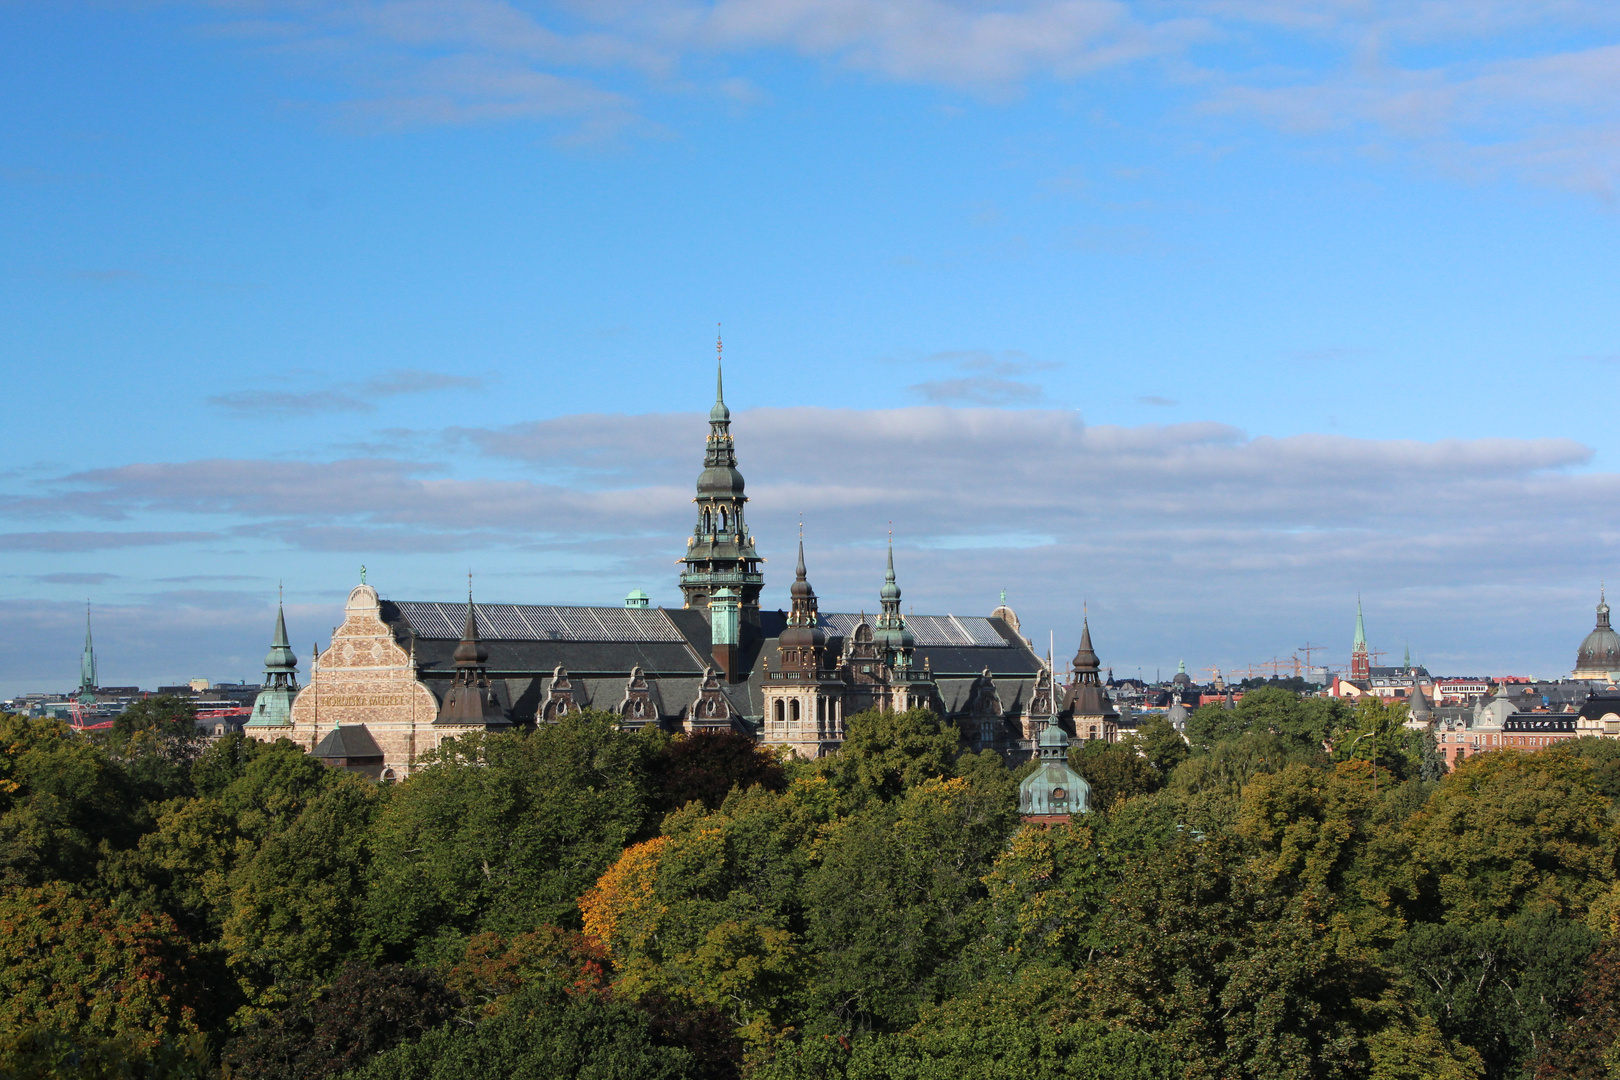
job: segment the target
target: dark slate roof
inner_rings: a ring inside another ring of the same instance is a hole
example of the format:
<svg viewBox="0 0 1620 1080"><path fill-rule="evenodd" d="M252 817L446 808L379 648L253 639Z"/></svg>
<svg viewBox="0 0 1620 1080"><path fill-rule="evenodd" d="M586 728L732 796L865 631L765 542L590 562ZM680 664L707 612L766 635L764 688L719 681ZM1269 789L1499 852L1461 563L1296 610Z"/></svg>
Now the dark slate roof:
<svg viewBox="0 0 1620 1080"><path fill-rule="evenodd" d="M682 638L661 608L577 607L539 605L474 604L482 640L658 642L677 642ZM466 603L382 601L382 618L389 622L402 621L420 638L460 639L465 621Z"/></svg>
<svg viewBox="0 0 1620 1080"><path fill-rule="evenodd" d="M576 704L610 710L621 702L631 669L639 666L648 678L663 715L681 715L697 698L705 668L711 666L709 613L685 608L552 607L537 605L476 604L481 643L489 652L487 668L498 695L516 720L535 715L545 699L551 673L560 665L568 672ZM917 642L913 661L919 670L925 663L940 682L948 710L964 705L973 680L987 668L996 678L1003 706L1009 712L1021 709L1043 664L1013 628L999 618L911 615L906 618ZM421 675L431 686L452 677L454 652L463 632L466 604L383 600L380 611L401 647L413 647ZM744 647L740 660L749 674L747 681L722 686L736 713L755 718L764 713L759 674L762 656L775 665L777 638L786 625L786 613L780 610L760 612L760 633ZM819 620L828 634L828 655L835 659L844 648L844 639L862 620L862 614L824 613Z"/></svg>
<svg viewBox="0 0 1620 1080"><path fill-rule="evenodd" d="M333 728L319 743L313 753L315 758L352 760L367 758L382 759L383 752L364 725L342 725Z"/></svg>

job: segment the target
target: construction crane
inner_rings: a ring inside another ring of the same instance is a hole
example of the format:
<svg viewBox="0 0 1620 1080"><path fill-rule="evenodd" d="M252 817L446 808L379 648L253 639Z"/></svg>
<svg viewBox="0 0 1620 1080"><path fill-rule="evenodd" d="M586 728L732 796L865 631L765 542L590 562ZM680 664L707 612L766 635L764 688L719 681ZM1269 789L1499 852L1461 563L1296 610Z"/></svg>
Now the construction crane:
<svg viewBox="0 0 1620 1080"><path fill-rule="evenodd" d="M1297 647L1298 651L1305 653L1305 665L1307 669L1311 667L1311 653L1315 651L1323 651L1328 647L1308 642L1304 645Z"/></svg>

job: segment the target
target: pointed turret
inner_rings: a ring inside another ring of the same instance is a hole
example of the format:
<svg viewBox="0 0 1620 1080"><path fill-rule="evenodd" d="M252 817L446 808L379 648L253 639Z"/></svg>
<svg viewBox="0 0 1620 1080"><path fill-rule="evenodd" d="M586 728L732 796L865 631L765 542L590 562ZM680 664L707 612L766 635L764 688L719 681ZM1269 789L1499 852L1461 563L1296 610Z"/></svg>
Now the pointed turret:
<svg viewBox="0 0 1620 1080"><path fill-rule="evenodd" d="M795 581L791 589L792 600L786 628L778 636L779 671L794 672L809 678L823 669L827 633L820 625L817 598L807 578L802 535L799 542Z"/></svg>
<svg viewBox="0 0 1620 1080"><path fill-rule="evenodd" d="M1100 668L1100 660L1093 647L1089 630L1089 620L1087 616L1083 620L1082 637L1073 661L1073 666L1077 676L1083 672L1091 676L1091 681L1095 682Z"/></svg>
<svg viewBox="0 0 1620 1080"><path fill-rule="evenodd" d="M1089 628L1089 616L1083 616L1082 635L1079 646L1072 662L1073 676L1065 696L1064 713L1074 721L1076 736L1097 737L1112 740L1112 733L1107 729L1118 718L1118 713L1101 683L1100 672L1100 660L1093 646Z"/></svg>
<svg viewBox="0 0 1620 1080"><path fill-rule="evenodd" d="M291 707L298 689L296 673L297 661L291 647L286 627L283 604L278 596L278 609L271 647L266 655L264 667L265 673L261 690L255 701L251 717L245 726L255 728L288 726L291 722Z"/></svg>
<svg viewBox="0 0 1620 1080"><path fill-rule="evenodd" d="M479 639L475 608L469 591L466 622L463 637L453 655L454 663L457 669L476 668L481 667L488 661L488 652Z"/></svg>
<svg viewBox="0 0 1620 1080"><path fill-rule="evenodd" d="M1409 702L1411 720L1415 723L1426 724L1432 720L1433 715L1429 700L1422 687L1421 681L1414 676L1411 695Z"/></svg>
<svg viewBox="0 0 1620 1080"><path fill-rule="evenodd" d="M705 448L704 466L696 485L697 518L693 534L688 538L680 581L686 608L706 609L718 591L729 588L736 602L744 637L751 637L759 624L759 597L764 581L754 541L744 521L745 485L742 474L738 471L734 443L729 429L731 414L723 399L723 379L717 339L716 399L709 416L710 429Z"/></svg>
<svg viewBox="0 0 1620 1080"><path fill-rule="evenodd" d="M435 724L491 727L508 723L488 677L486 666L489 655L479 639L476 612L470 586L464 634L453 654L454 674L452 686L446 691Z"/></svg>
<svg viewBox="0 0 1620 1080"><path fill-rule="evenodd" d="M914 635L907 627L901 609L902 590L897 583L894 561L892 535L888 545L885 581L880 590L880 611L873 639L890 667L900 671L909 670L915 642Z"/></svg>

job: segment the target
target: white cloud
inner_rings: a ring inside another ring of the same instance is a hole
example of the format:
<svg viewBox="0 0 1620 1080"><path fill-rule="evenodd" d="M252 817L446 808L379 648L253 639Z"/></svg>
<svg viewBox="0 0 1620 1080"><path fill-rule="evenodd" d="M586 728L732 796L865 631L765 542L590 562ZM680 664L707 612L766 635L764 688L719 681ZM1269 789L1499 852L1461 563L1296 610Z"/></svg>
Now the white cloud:
<svg viewBox="0 0 1620 1080"><path fill-rule="evenodd" d="M892 520L907 601L922 611L985 612L1003 587L1032 631L1072 642L1080 603L1089 599L1100 646L1120 666L1201 656L1224 665L1265 658L1308 639L1333 641L1358 590L1386 646L1397 633L1437 661L1450 654L1458 665L1556 672L1585 631L1595 580L1612 572L1620 536L1607 509L1620 500L1620 474L1587 471L1591 452L1571 439L1373 440L1324 435L1256 439L1220 423L1089 427L1070 411L927 406L887 410L765 409L738 412L733 428L768 578L767 604L782 603L782 567L803 512L813 580L829 608L874 608L884 536ZM369 459L314 463L218 461L128 465L60 477L46 492L26 495L33 514L131 520L152 532L69 535L76 551L99 546L80 537L125 535L160 544L157 526L176 515L215 526L206 536L246 535L308 553L420 553L413 566L463 561L472 551L491 573L539 573L565 583L571 602L595 596L609 604L633 584L675 603L673 562L691 525L691 492L707 427L701 415L571 416L503 429L457 429L447 439L536 474L533 479L455 478L435 463ZM394 597L421 594L422 582L384 582ZM231 564L254 573L251 555Z"/></svg>
<svg viewBox="0 0 1620 1080"><path fill-rule="evenodd" d="M1398 144L1435 169L1478 176L1502 174L1611 196L1620 166L1620 68L1615 55L1620 6L1602 0L1007 0L608 0L546 3L517 0L217 0L209 6L232 39L251 41L336 92L347 116L392 125L454 124L539 119L560 125L572 141L601 141L625 132L657 133L647 95L702 93L731 107L770 96L726 65L780 50L888 80L962 88L1005 97L1040 79L1074 80L1143 63L1160 63L1160 86L1174 86L1208 112L1256 117L1290 134Z"/></svg>

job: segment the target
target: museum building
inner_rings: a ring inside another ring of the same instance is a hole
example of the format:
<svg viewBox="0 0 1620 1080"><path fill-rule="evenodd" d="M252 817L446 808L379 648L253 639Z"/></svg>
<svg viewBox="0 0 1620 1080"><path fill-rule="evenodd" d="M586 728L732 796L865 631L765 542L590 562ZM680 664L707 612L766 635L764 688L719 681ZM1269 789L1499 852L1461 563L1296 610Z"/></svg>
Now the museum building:
<svg viewBox="0 0 1620 1080"><path fill-rule="evenodd" d="M1085 623L1069 686L1058 686L1050 658L1037 656L1005 602L988 616L903 615L891 541L875 615L821 612L810 580L801 536L789 610L761 611L764 572L744 513L747 500L718 373L717 392L695 497L696 515L681 561L682 609L655 608L639 589L618 606L590 607L474 603L391 600L363 581L348 594L343 618L300 689L280 612L266 673L265 698L243 730L261 741L287 737L329 763L380 779L403 778L418 759L446 739L475 731L554 721L584 708L615 713L627 729L655 725L671 731L731 730L812 758L835 751L843 740L845 718L868 709L929 708L959 725L965 743L1017 761L1035 756L1040 734L1055 722L1071 738L1114 740L1119 717L1100 679L1101 666Z"/></svg>

